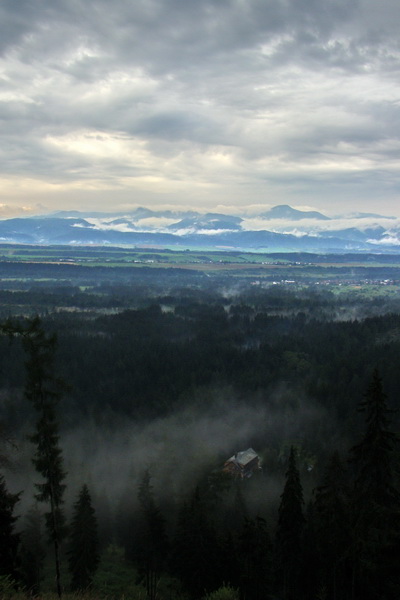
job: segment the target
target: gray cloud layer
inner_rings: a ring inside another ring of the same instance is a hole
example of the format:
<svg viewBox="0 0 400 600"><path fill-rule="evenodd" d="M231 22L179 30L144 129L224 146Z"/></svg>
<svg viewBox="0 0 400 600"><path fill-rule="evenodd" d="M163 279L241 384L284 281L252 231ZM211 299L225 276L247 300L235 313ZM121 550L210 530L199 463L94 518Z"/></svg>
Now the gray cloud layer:
<svg viewBox="0 0 400 600"><path fill-rule="evenodd" d="M349 210L384 210L398 215L400 128L399 43L400 5L394 0L283 0L117 0L112 3L102 0L4 0L0 7L0 26L1 214L7 216L23 209L36 211L39 202L50 208L78 207L111 209L140 205L238 209L247 205L300 204L334 212Z"/></svg>

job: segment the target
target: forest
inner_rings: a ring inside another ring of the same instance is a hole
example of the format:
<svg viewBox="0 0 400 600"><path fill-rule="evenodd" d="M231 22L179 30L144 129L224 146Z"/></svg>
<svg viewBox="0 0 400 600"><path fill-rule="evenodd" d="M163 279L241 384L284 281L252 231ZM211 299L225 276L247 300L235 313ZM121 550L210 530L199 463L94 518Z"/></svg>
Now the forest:
<svg viewBox="0 0 400 600"><path fill-rule="evenodd" d="M133 276L116 269L94 278L93 271L65 277L66 266L34 265L34 274L18 273L19 266L6 264L0 289L0 422L1 426L0 451L0 598L44 597L173 600L393 600L399 598L400 508L399 482L400 288L385 281L387 270L372 281L329 284L314 279L292 282L221 272L214 274L174 269L138 269ZM225 462L250 448L257 454L259 468L246 474L226 472Z"/></svg>

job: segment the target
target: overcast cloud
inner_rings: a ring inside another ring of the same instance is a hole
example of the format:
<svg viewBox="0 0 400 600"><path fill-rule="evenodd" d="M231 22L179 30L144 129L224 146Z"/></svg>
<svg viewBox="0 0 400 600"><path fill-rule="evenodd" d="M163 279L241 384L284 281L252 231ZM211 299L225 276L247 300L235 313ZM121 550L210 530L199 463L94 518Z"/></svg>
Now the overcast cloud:
<svg viewBox="0 0 400 600"><path fill-rule="evenodd" d="M400 217L400 2L394 0L162 0L9 0L2 0L0 7L0 111L1 126L0 165L0 217L48 212L55 209L126 210L142 205L152 208L176 208L254 214L278 203L306 207L334 215L357 211L373 211Z"/></svg>

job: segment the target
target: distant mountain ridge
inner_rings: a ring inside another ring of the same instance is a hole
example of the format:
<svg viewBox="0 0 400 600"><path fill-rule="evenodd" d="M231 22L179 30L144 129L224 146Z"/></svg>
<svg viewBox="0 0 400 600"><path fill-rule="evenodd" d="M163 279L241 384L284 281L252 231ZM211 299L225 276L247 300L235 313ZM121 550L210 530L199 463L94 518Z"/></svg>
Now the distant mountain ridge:
<svg viewBox="0 0 400 600"><path fill-rule="evenodd" d="M194 230L235 230L239 231L241 228L241 223L243 220L241 217L226 215L215 213L207 213L203 215L196 214L187 216L176 223L169 226L169 230L179 231L177 230L190 228Z"/></svg>
<svg viewBox="0 0 400 600"><path fill-rule="evenodd" d="M317 211L303 211L293 208L288 205L279 205L272 208L268 211L260 214L261 217L272 219L280 219L291 220L296 221L304 219L331 220L330 218Z"/></svg>
<svg viewBox="0 0 400 600"><path fill-rule="evenodd" d="M167 247L181 249L227 249L249 251L338 253L351 252L368 252L395 253L400 252L400 220L379 215L355 215L350 219L337 221L318 212L298 210L286 205L279 205L252 218L218 213L201 213L194 211L157 211L142 207L126 213L117 213L66 211L54 212L48 215L0 220L0 242L39 245L102 245Z"/></svg>

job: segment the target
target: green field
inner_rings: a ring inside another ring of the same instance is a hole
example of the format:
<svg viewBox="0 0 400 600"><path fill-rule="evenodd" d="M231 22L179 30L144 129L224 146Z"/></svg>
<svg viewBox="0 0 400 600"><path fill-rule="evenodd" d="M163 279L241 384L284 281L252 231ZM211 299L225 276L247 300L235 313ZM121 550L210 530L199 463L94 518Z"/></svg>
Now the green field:
<svg viewBox="0 0 400 600"><path fill-rule="evenodd" d="M83 264L89 266L136 266L151 265L159 267L165 266L184 266L188 268L205 269L219 267L223 270L238 266L282 267L290 266L299 270L309 267L350 268L374 268L378 269L390 266L394 268L400 268L400 255L321 254L321 255L301 253L268 253L264 252L256 253L249 253L237 251L197 251L150 248L124 248L96 246L30 246L3 244L0 248L0 262L11 262L70 264Z"/></svg>

